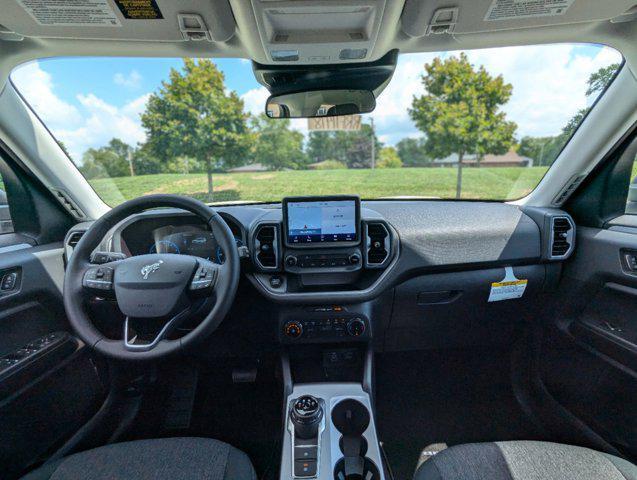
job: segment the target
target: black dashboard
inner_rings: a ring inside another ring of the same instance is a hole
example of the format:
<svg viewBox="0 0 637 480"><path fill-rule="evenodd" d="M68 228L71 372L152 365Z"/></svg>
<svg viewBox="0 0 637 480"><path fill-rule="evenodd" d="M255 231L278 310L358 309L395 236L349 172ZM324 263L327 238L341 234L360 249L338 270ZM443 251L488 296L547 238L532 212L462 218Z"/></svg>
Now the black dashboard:
<svg viewBox="0 0 637 480"><path fill-rule="evenodd" d="M252 321L252 332L262 328L267 312L272 312L278 325L279 340L285 343L370 340L374 323L375 339L389 348L419 348L431 342L433 346L449 346L464 342L489 343L501 337L504 342L514 323L524 319L539 294L559 279L561 264L573 251L575 226L566 212L548 208L528 208L497 202L414 200L387 200L355 202L354 209L340 197L292 198L282 204L227 205L215 207L234 234L241 261L242 286L235 302L239 312L228 325L240 325ZM224 258L211 232L193 215L176 209L156 209L132 216L109 232L100 248L129 256L157 252L195 255L223 263ZM508 268L516 278L528 281L522 297L513 301L492 302L489 297L492 286L507 276ZM569 246L556 250L557 242L562 242L564 220L571 226ZM302 216L291 219L285 206L292 203L301 210ZM348 333L354 319L363 319L356 338ZM86 229L89 224L79 224L74 229ZM493 322L500 322L496 331Z"/></svg>

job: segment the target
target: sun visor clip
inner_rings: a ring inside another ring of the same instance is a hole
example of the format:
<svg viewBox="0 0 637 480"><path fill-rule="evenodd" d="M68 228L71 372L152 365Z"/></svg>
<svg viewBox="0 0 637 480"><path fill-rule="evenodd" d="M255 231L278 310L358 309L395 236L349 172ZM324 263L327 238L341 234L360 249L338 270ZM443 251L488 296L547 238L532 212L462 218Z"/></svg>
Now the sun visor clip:
<svg viewBox="0 0 637 480"><path fill-rule="evenodd" d="M185 41L202 41L206 40L210 42L213 41L212 36L203 19L199 14L182 13L177 15L178 18L179 28Z"/></svg>
<svg viewBox="0 0 637 480"><path fill-rule="evenodd" d="M427 26L426 35L437 34L452 34L457 23L459 10L459 8L457 7L438 8L433 14L430 22Z"/></svg>

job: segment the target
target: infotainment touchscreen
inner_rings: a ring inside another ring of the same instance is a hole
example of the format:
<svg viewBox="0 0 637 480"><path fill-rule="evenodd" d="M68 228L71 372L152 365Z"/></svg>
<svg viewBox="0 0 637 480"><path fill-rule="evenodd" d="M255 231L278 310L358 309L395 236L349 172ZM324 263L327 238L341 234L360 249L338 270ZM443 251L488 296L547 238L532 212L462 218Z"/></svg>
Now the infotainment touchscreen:
<svg viewBox="0 0 637 480"><path fill-rule="evenodd" d="M284 203L286 224L287 244L290 245L330 243L349 243L356 242L359 237L359 200L355 197L347 198L304 199L287 199Z"/></svg>

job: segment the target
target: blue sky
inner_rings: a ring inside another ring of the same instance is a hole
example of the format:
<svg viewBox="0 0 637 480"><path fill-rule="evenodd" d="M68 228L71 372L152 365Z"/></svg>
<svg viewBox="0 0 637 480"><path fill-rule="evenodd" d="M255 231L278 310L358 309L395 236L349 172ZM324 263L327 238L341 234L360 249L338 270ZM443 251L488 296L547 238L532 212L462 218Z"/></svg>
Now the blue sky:
<svg viewBox="0 0 637 480"><path fill-rule="evenodd" d="M124 58L59 58L34 62L18 67L11 76L14 83L55 135L66 144L76 163L87 148L101 146L116 136L131 144L144 141L145 135L139 118L148 97L168 75L170 68L180 68L182 59ZM620 54L610 49L597 46L551 45L478 50L467 52L472 63L485 66L491 74L502 74L514 87L512 100L504 107L508 117L518 123L518 135L555 135L576 111L594 101L585 95L587 77L599 68L621 60ZM408 117L412 96L424 93L420 81L424 65L440 53L401 55L394 77L379 99L377 108L372 114L381 140L391 146L403 138L421 135ZM227 87L237 92L243 99L247 110L255 114L262 111L268 92L255 81L250 62L240 59L217 59L216 63L225 74ZM306 133L306 120L295 120L292 127Z"/></svg>

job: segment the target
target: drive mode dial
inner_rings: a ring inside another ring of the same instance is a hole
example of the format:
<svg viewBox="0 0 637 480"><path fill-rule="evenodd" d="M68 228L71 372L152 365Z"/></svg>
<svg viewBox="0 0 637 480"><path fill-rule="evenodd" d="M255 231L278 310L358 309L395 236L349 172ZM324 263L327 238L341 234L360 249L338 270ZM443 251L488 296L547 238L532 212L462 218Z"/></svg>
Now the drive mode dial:
<svg viewBox="0 0 637 480"><path fill-rule="evenodd" d="M360 318L355 318L348 321L347 326L347 331L350 336L358 337L364 334L366 329L365 322Z"/></svg>
<svg viewBox="0 0 637 480"><path fill-rule="evenodd" d="M284 334L288 337L293 338L297 338L301 336L303 332L303 328L300 322L296 321L290 321L285 324L284 329Z"/></svg>

